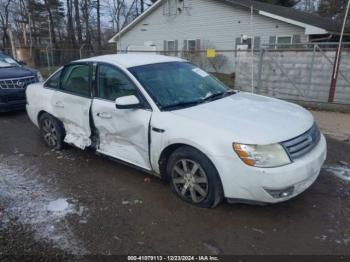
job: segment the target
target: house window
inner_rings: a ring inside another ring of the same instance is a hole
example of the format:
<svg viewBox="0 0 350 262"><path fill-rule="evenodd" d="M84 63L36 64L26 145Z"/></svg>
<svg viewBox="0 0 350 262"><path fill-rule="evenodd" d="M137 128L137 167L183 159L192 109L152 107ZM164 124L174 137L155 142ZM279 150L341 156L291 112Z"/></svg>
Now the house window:
<svg viewBox="0 0 350 262"><path fill-rule="evenodd" d="M248 37L250 38L242 38L242 45L248 46L247 47L247 49L250 50L252 49L252 38Z"/></svg>
<svg viewBox="0 0 350 262"><path fill-rule="evenodd" d="M187 40L187 44L188 50L186 51L192 52L196 52L196 40Z"/></svg>
<svg viewBox="0 0 350 262"><path fill-rule="evenodd" d="M288 45L292 44L292 36L277 36L276 40L276 44L279 45L280 45L279 48L288 47Z"/></svg>
<svg viewBox="0 0 350 262"><path fill-rule="evenodd" d="M167 51L170 53L174 53L175 51L175 41L171 40L173 41L167 41Z"/></svg>

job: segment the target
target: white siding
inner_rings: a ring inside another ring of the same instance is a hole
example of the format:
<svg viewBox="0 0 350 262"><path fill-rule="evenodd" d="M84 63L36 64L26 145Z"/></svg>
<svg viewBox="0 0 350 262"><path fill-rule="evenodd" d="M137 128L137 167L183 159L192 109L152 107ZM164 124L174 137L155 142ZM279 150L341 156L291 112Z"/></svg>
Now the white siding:
<svg viewBox="0 0 350 262"><path fill-rule="evenodd" d="M251 36L250 10L237 8L214 0L185 0L186 9L182 13L175 16L170 16L164 15L163 7L158 8L122 36L118 41L118 46L119 50L126 50L128 46L132 45L139 46L148 41L153 41L159 51L163 51L164 40L178 40L180 50L182 49L183 41L187 39L200 39L202 48L211 47L221 50L235 50L236 38L243 34ZM269 36L284 35L301 35L301 41L306 42L305 29L259 15L254 15L254 31L253 35L261 37L261 44L269 44ZM225 70L233 72L234 56L234 52L224 54L230 59L232 66Z"/></svg>

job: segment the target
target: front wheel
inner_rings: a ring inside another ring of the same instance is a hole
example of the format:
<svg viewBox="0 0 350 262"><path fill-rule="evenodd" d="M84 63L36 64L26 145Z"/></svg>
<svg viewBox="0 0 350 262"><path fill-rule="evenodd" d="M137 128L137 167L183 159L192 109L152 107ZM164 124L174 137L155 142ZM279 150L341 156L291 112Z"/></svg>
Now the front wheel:
<svg viewBox="0 0 350 262"><path fill-rule="evenodd" d="M170 156L167 167L167 173L171 187L176 194L183 200L199 207L208 208L217 206L223 199L223 192L221 182L216 169L209 159L201 152L193 148L185 146L178 149Z"/></svg>

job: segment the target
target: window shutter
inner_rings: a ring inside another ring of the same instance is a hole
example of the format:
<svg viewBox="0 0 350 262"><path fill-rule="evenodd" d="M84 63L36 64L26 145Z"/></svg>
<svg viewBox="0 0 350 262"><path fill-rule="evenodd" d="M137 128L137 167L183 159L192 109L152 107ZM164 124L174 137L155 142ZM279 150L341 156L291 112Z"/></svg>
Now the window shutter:
<svg viewBox="0 0 350 262"><path fill-rule="evenodd" d="M200 51L201 49L201 40L200 39L196 39L196 51Z"/></svg>
<svg viewBox="0 0 350 262"><path fill-rule="evenodd" d="M261 38L259 37L254 37L254 49L260 49L261 43Z"/></svg>
<svg viewBox="0 0 350 262"><path fill-rule="evenodd" d="M294 44L302 43L301 42L301 36L299 35L293 35L292 42Z"/></svg>
<svg viewBox="0 0 350 262"><path fill-rule="evenodd" d="M188 50L187 44L187 40L184 40L183 45L183 50L186 51Z"/></svg>
<svg viewBox="0 0 350 262"><path fill-rule="evenodd" d="M276 43L276 41L277 37L275 36L270 36L269 40L269 44L274 46Z"/></svg>
<svg viewBox="0 0 350 262"><path fill-rule="evenodd" d="M178 56L178 40L175 40L175 45L174 43L175 47L175 56Z"/></svg>
<svg viewBox="0 0 350 262"><path fill-rule="evenodd" d="M185 57L186 57L188 49L188 44L187 40L185 40L183 41L182 52L182 56Z"/></svg>
<svg viewBox="0 0 350 262"><path fill-rule="evenodd" d="M165 39L163 43L163 49L165 55L167 52L167 42Z"/></svg>
<svg viewBox="0 0 350 262"><path fill-rule="evenodd" d="M241 44L241 37L237 37L236 40L236 49L239 49L237 48L239 44L240 46Z"/></svg>

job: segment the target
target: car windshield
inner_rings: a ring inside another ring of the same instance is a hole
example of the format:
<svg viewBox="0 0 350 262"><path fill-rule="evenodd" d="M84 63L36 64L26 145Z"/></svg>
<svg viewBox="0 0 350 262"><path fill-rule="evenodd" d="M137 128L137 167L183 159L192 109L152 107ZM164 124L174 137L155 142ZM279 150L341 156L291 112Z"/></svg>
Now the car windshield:
<svg viewBox="0 0 350 262"><path fill-rule="evenodd" d="M181 62L169 62L165 63L162 63L146 65L129 68L129 70L143 86L158 106L163 110L173 110L188 107L222 98L229 95L234 94L231 90L214 77L197 67L189 63Z"/></svg>
<svg viewBox="0 0 350 262"><path fill-rule="evenodd" d="M12 58L6 55L0 53L0 68L11 67L16 67L20 65Z"/></svg>

